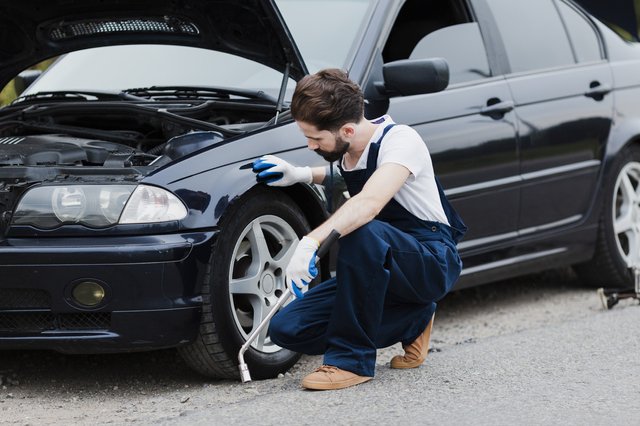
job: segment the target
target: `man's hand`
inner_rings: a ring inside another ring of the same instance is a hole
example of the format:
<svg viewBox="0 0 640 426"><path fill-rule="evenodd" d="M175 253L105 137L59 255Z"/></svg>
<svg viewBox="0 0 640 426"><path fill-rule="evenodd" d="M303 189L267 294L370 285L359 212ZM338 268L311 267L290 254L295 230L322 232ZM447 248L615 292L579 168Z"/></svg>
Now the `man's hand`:
<svg viewBox="0 0 640 426"><path fill-rule="evenodd" d="M286 269L286 279L291 281L292 288L297 297L302 297L301 289L308 284L317 276L318 272L316 265L316 255L319 245L317 241L312 238L305 236L300 240L290 261Z"/></svg>
<svg viewBox="0 0 640 426"><path fill-rule="evenodd" d="M257 173L256 178L258 182L265 183L271 186L289 186L298 183L311 183L313 178L311 167L296 167L278 157L271 155L266 155L261 157L253 163L253 172Z"/></svg>

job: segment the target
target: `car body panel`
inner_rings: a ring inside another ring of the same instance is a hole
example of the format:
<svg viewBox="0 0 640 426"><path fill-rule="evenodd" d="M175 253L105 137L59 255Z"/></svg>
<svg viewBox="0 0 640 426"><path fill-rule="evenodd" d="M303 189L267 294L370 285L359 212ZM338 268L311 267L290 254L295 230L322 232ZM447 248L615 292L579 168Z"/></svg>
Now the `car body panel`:
<svg viewBox="0 0 640 426"><path fill-rule="evenodd" d="M508 82L515 101L519 124L519 138L521 173L523 178L520 213L518 228L523 229L568 221L579 221L586 212L593 195L593 191L576 191L576 188L591 188L595 185L612 123L613 101L610 93L596 100L584 95L594 83L611 88L613 84L610 69L607 62L564 71L559 71L509 78Z"/></svg>
<svg viewBox="0 0 640 426"><path fill-rule="evenodd" d="M103 238L98 241L85 239L31 239L5 240L0 248L0 273L5 277L0 293L0 309L3 313L0 323L0 349L24 348L37 349L44 348L76 353L116 352L173 347L187 343L195 338L202 304L198 286L202 278L200 274L209 258L211 241L215 239L216 232L119 238ZM87 281L98 282L107 290L107 298L98 307L90 309L74 304L70 296L74 284ZM14 327L22 330L19 336L9 330ZM40 300L39 294L47 295Z"/></svg>
<svg viewBox="0 0 640 426"><path fill-rule="evenodd" d="M389 111L391 117L404 117L403 121L416 129L427 143L435 166L435 170L454 206L465 219L469 229L462 247L472 241L502 234L515 234L517 223L519 185L515 118L513 112L496 119L479 114L489 99L510 97L508 87L502 78L494 82L454 89L435 95L429 99L440 108L427 111L419 108L424 102L419 96L393 99ZM500 211L496 212L492 205L501 205ZM484 205L489 210L481 211Z"/></svg>

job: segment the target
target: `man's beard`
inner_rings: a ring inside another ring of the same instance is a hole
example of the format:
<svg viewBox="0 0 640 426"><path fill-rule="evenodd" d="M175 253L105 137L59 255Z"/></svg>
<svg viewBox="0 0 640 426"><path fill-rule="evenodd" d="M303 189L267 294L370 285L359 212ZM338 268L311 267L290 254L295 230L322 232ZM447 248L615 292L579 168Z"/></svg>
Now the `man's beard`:
<svg viewBox="0 0 640 426"><path fill-rule="evenodd" d="M330 162L334 162L340 159L347 151L351 143L345 141L340 137L336 135L336 145L333 151L324 151L320 149L316 149L314 152L323 157L326 161Z"/></svg>

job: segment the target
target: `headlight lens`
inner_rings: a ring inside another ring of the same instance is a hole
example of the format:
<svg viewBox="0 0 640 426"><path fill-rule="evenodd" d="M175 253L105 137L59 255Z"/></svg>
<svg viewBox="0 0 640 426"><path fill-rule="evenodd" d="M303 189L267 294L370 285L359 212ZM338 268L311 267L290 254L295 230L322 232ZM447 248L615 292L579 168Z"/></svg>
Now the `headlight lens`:
<svg viewBox="0 0 640 426"><path fill-rule="evenodd" d="M143 185L69 185L65 186L43 186L30 189L23 197L13 215L13 225L31 225L39 228L50 229L65 224L80 224L90 227L98 228L110 226L119 223L149 223L170 221L183 219L187 214L187 209L177 197L164 189Z"/></svg>
<svg viewBox="0 0 640 426"><path fill-rule="evenodd" d="M61 187L53 189L52 200L52 205L54 213L60 222L65 222L76 223L82 219L87 209L87 200L83 187Z"/></svg>
<svg viewBox="0 0 640 426"><path fill-rule="evenodd" d="M183 203L173 194L161 188L143 185L139 185L135 190L127 203L119 223L125 224L161 222L184 219L187 215L187 210Z"/></svg>

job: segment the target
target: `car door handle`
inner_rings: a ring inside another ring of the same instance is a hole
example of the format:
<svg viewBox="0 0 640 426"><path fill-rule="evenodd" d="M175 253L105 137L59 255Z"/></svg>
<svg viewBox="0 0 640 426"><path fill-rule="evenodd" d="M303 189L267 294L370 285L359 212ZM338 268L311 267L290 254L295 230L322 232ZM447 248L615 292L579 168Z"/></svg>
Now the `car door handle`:
<svg viewBox="0 0 640 426"><path fill-rule="evenodd" d="M600 100L613 89L608 85L602 85L596 82L591 84L591 88L583 94L587 97L594 98L592 99Z"/></svg>
<svg viewBox="0 0 640 426"><path fill-rule="evenodd" d="M499 115L503 115L508 112L512 111L514 108L514 102L510 100L506 101L501 101L497 100L499 101L491 104L481 108L480 114L485 115L494 116Z"/></svg>

